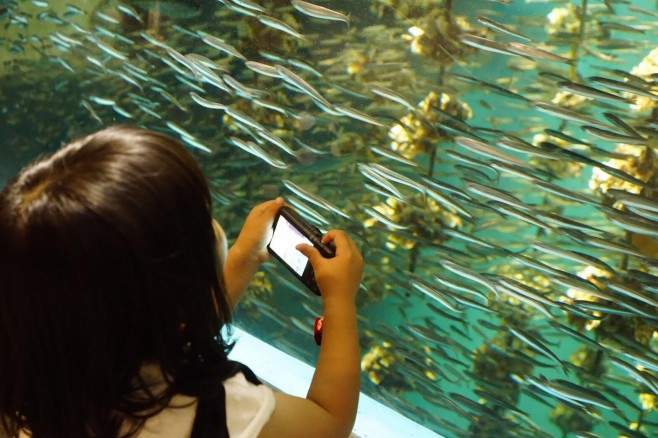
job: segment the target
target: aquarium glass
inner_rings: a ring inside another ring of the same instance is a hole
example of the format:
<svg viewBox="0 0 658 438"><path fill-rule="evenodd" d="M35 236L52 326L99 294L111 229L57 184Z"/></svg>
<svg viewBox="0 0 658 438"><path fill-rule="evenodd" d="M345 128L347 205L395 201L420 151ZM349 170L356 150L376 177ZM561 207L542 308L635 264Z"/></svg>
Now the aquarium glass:
<svg viewBox="0 0 658 438"><path fill-rule="evenodd" d="M132 124L167 133L188 147L203 166L211 185L215 215L232 241L253 205L280 195L308 221L322 230L345 229L365 254L365 274L358 298L363 392L440 435L451 437L655 436L658 432L658 364L656 337L658 326L658 203L655 148L658 144L658 2L646 0L333 0L188 0L150 1L0 0L0 180L3 184L25 163L78 137L113 124ZM264 264L235 313L236 325L277 348L313 365L319 353L313 337L313 322L322 314L321 301L275 260Z"/></svg>

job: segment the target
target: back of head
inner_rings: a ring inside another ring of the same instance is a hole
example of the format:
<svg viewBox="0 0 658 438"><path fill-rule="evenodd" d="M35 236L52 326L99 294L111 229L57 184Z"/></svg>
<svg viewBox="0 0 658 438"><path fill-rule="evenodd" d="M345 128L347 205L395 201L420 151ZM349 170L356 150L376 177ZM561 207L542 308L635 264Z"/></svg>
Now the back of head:
<svg viewBox="0 0 658 438"><path fill-rule="evenodd" d="M85 137L22 170L0 193L0 377L0 413L9 429L28 428L34 437L115 436L122 421L128 420L138 427L139 419L132 414L151 415L164 407L175 392L197 395L206 363L225 359L225 347L218 329L230 318L211 220L211 203L207 183L196 161L179 143L164 135L131 127L113 127ZM165 392L148 395L148 383L139 379L139 369L146 363L157 363L170 384Z"/></svg>

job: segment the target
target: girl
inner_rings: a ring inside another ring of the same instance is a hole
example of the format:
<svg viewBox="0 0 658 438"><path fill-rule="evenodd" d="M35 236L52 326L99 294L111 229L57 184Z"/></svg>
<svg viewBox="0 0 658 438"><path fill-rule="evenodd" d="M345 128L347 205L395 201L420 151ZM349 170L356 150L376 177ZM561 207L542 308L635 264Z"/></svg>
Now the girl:
<svg viewBox="0 0 658 438"><path fill-rule="evenodd" d="M360 374L356 321L355 296L362 276L363 260L353 241L342 231L332 230L323 238L336 244L336 258L324 259L312 246L297 247L312 263L323 298L324 333L316 370L306 399L275 392L260 383L246 366L226 359L230 347L219 330L231 320L231 311L262 263L270 258L266 249L274 217L284 201L280 198L258 205L250 212L234 245L227 252L227 238L212 217L211 200L206 180L195 158L177 142L163 134L130 127L113 127L90 135L23 169L0 194L0 434L38 438L111 437L331 437L348 436L353 425L358 399Z"/></svg>

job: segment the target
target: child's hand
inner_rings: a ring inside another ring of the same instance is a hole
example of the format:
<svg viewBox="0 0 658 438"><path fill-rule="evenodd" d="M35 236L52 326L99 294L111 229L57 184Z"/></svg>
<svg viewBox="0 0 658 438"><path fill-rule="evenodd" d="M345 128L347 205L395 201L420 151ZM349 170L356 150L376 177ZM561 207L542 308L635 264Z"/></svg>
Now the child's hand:
<svg viewBox="0 0 658 438"><path fill-rule="evenodd" d="M277 212L284 204L283 198L279 197L277 199L265 202L254 207L247 217L236 241L233 247L239 247L242 252L250 259L262 263L268 261L270 256L267 250L267 245L272 236L272 228L274 219Z"/></svg>
<svg viewBox="0 0 658 438"><path fill-rule="evenodd" d="M305 244L300 244L295 247L308 258L314 270L317 283L322 294L323 300L346 299L353 301L360 284L363 273L363 258L358 248L354 242L343 230L330 230L322 239L325 243L333 241L336 249L334 258L324 258L315 247Z"/></svg>

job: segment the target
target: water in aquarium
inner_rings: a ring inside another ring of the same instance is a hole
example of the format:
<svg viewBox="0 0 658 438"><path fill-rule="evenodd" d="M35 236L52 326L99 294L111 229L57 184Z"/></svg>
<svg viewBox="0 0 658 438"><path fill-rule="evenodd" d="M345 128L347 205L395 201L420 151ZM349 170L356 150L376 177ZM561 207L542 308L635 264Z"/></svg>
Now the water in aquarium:
<svg viewBox="0 0 658 438"><path fill-rule="evenodd" d="M27 162L78 137L113 124L132 124L167 133L186 145L203 166L212 187L215 216L234 239L252 205L280 195L307 220L322 229L346 229L362 249L367 266L358 299L363 393L445 437L641 437L658 435L658 205L656 148L658 144L658 2L651 0L313 0L175 0L169 1L63 0L0 0L0 181L4 182ZM234 316L237 325L279 349L314 365L318 350L313 341L313 322L321 313L321 301L275 261L265 264Z"/></svg>

